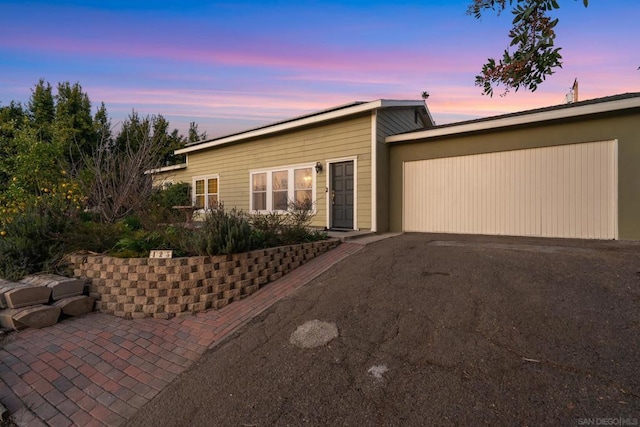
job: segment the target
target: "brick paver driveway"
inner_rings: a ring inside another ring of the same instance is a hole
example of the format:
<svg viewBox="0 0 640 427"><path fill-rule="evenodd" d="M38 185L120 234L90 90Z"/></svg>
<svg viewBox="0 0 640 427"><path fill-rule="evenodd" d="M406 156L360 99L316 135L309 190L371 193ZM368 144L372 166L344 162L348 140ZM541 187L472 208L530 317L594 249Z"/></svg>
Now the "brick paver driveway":
<svg viewBox="0 0 640 427"><path fill-rule="evenodd" d="M120 425L163 389L177 376L199 359L204 352L235 332L244 324L279 300L291 294L306 283L344 258L360 250L363 246L356 244L345 244L311 261L245 299L231 304L220 310L209 310L196 315L167 320L155 319L127 320L100 313L92 313L78 318L66 320L48 328L24 330L10 336L0 349L0 400L11 412L16 423L29 426L46 425L59 426Z"/></svg>

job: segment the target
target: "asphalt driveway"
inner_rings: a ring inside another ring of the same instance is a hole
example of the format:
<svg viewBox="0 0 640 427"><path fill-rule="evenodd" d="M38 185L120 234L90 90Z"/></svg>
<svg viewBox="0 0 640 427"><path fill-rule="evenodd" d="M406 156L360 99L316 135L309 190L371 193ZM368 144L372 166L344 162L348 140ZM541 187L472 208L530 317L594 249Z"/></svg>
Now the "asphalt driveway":
<svg viewBox="0 0 640 427"><path fill-rule="evenodd" d="M128 421L128 425L220 426L307 425L638 425L640 421L640 243L408 234L374 243L332 268L290 297L274 305L235 335L204 355L198 363L174 381ZM289 343L289 337L300 324L313 319L336 323L340 335L326 346L303 350Z"/></svg>

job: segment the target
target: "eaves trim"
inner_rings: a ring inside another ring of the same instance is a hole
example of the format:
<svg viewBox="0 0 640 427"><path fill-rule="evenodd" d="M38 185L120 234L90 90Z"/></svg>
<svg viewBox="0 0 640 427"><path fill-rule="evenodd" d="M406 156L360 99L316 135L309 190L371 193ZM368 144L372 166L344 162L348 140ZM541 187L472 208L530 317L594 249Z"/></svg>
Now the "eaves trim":
<svg viewBox="0 0 640 427"><path fill-rule="evenodd" d="M459 134L536 123L554 120L578 117L589 115L616 111L640 107L640 97L636 97L627 99L617 100L557 110L538 112L510 117L496 117L495 119L457 125L453 125L397 135L388 136L385 140L388 143L405 142Z"/></svg>
<svg viewBox="0 0 640 427"><path fill-rule="evenodd" d="M182 163L180 164L172 165L144 171L144 174L153 174L166 172L183 169L187 168L187 164L186 163Z"/></svg>
<svg viewBox="0 0 640 427"><path fill-rule="evenodd" d="M248 139L285 131L326 121L344 117L381 108L394 107L408 107L419 106L424 107L425 103L421 101L383 100L376 100L346 108L319 114L261 128L225 137L183 148L175 151L175 155L194 152Z"/></svg>

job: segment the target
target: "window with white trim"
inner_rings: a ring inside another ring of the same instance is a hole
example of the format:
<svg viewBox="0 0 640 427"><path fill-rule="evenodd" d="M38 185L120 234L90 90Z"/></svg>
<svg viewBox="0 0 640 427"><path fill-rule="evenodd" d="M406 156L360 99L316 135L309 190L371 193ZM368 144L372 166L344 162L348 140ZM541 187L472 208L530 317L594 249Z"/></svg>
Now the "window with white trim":
<svg viewBox="0 0 640 427"><path fill-rule="evenodd" d="M315 199L315 175L313 165L306 166L287 167L251 172L251 211L286 211L292 202L308 206L309 209L313 209L313 203Z"/></svg>
<svg viewBox="0 0 640 427"><path fill-rule="evenodd" d="M214 176L199 177L193 178L193 204L199 209L214 209L218 207L219 197L219 175L212 175Z"/></svg>
<svg viewBox="0 0 640 427"><path fill-rule="evenodd" d="M282 211L287 210L289 203L289 170L284 170L282 171L273 171L271 176L272 180L272 210L278 210Z"/></svg>
<svg viewBox="0 0 640 427"><path fill-rule="evenodd" d="M267 210L267 173L256 173L252 175L252 210L264 211Z"/></svg>

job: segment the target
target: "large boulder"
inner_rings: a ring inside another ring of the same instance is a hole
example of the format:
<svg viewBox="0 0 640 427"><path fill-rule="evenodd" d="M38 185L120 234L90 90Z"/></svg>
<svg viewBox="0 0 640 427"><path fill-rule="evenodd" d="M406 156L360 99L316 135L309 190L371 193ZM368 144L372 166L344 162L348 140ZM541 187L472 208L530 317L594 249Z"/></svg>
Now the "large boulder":
<svg viewBox="0 0 640 427"><path fill-rule="evenodd" d="M51 289L45 286L35 286L23 283L19 283L11 282L0 278L0 308L20 308L35 305L48 303L51 295Z"/></svg>
<svg viewBox="0 0 640 427"><path fill-rule="evenodd" d="M60 317L61 309L58 307L47 305L37 305L18 309L6 309L0 310L0 326L10 329L18 330L27 327L40 328L55 325Z"/></svg>
<svg viewBox="0 0 640 427"><path fill-rule="evenodd" d="M95 300L94 298L88 296L80 295L81 296L76 296L62 299L54 303L53 305L60 308L63 314L69 316L77 316L88 313L93 311Z"/></svg>
<svg viewBox="0 0 640 427"><path fill-rule="evenodd" d="M19 282L32 286L43 286L51 289L51 298L55 301L65 298L75 296L82 295L84 290L84 281L76 278L70 278L53 274L38 274L25 277Z"/></svg>

